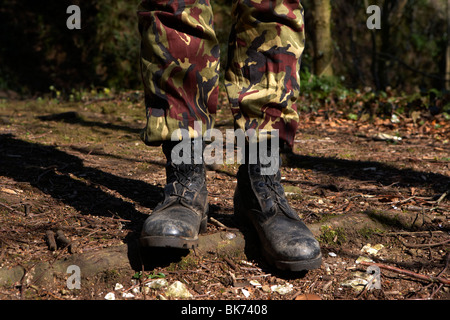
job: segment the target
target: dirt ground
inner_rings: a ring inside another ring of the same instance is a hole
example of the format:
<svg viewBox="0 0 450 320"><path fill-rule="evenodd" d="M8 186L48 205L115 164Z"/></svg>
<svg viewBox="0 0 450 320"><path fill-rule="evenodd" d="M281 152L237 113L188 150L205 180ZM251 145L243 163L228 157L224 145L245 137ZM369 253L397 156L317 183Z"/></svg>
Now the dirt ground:
<svg viewBox="0 0 450 320"><path fill-rule="evenodd" d="M321 110L301 115L301 125L296 136L295 154L285 155L282 173L286 194L292 206L312 229L322 245L323 263L321 269L300 273L280 272L270 268L258 255L257 240L232 220L236 164L216 166L208 169L207 178L211 211L205 239L212 239L210 244L195 251L143 251L135 246L143 221L161 199L165 181L164 158L160 148L147 147L139 139L139 131L145 125L143 103L125 96L112 100L70 102L42 99L0 102L0 299L104 300L110 292L117 299L183 299L168 293L168 288L179 280L188 291L189 299L204 300L307 300L368 299L372 300L449 299L450 122L441 115L433 116L422 114L422 122L402 116L399 121L378 118L372 121L354 121L338 113L331 117ZM80 288L69 288L66 281L71 274L63 270L48 272L65 262L80 264L82 279ZM218 106L217 129L224 130L232 128L231 114L226 106ZM58 242L52 251L46 237L48 231L62 232L69 242ZM379 288L374 288L368 268L374 262L379 269Z"/></svg>

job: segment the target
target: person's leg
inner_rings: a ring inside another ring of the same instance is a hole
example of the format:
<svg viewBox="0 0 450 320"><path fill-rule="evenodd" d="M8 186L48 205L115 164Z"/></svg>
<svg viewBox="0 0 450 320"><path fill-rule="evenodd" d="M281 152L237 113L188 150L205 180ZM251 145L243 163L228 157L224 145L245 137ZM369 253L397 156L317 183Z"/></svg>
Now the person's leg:
<svg viewBox="0 0 450 320"><path fill-rule="evenodd" d="M209 0L148 0L141 3L138 10L139 28L141 39L140 63L145 95L145 101L147 112L147 124L142 134L143 141L150 145L159 145L164 141L171 140L172 134L180 128L189 130L191 139L200 135L194 129L194 122L198 121L202 123L202 133L213 127L218 98L219 66L219 46L213 27L213 15Z"/></svg>
<svg viewBox="0 0 450 320"><path fill-rule="evenodd" d="M255 229L261 242L261 250L267 261L279 269L294 271L310 270L320 267L322 259L319 243L297 214L290 206L285 196L278 164L273 171L273 162L279 160L279 150L272 139L280 139L279 144L292 148L299 119L295 102L300 92L300 81L299 77L300 61L304 46L303 8L298 0L236 0L233 9L236 19L231 36L228 66L226 73L226 84L237 129L245 131L252 129L256 130L256 142L249 139L244 164L240 166L237 175L238 180L234 198L235 216ZM252 143L256 143L256 156L252 162L250 149ZM271 135L262 135L261 130L274 131ZM267 142L267 146L260 143L263 139ZM272 167L271 173L267 171L267 167Z"/></svg>
<svg viewBox="0 0 450 320"><path fill-rule="evenodd" d="M140 240L143 246L190 248L197 246L199 232L206 227L208 205L204 163L196 161L199 155L194 153L197 143L201 153L203 144L200 139L205 131L213 127L218 97L219 46L212 25L213 17L211 7L208 0L150 0L141 2L138 12L141 41L141 68L145 94L145 101L147 113L147 124L142 134L142 139L147 145L161 146L167 159L166 171L167 183L164 189L164 199L153 211L144 224ZM186 143L181 153L175 151L180 146L179 139ZM187 161L182 164L177 161L184 157L188 151ZM200 128L196 130L196 124L201 123Z"/></svg>
<svg viewBox="0 0 450 320"><path fill-rule="evenodd" d="M303 9L298 0L235 0L233 4L233 14L235 21L232 27L230 38L227 67L225 75L226 87L237 127L245 131L249 129L262 130L278 130L280 138L288 147L292 147L295 133L298 125L298 119L297 108L295 103L300 91L300 77L299 73L305 37L303 19Z"/></svg>

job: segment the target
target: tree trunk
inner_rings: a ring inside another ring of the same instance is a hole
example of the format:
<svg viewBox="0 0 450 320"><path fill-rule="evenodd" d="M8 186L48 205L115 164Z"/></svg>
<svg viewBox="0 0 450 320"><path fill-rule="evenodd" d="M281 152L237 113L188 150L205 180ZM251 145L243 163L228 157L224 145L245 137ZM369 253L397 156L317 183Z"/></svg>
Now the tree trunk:
<svg viewBox="0 0 450 320"><path fill-rule="evenodd" d="M334 53L333 52L333 43L331 33L331 7L330 0L313 0L314 14L314 37L313 41L314 53L314 73L319 76L332 76L333 74L332 62Z"/></svg>
<svg viewBox="0 0 450 320"><path fill-rule="evenodd" d="M447 39L446 58L446 64L445 85L445 89L450 92L450 0L447 0Z"/></svg>
<svg viewBox="0 0 450 320"><path fill-rule="evenodd" d="M388 72L392 65L392 59L395 55L396 50L395 45L392 40L392 35L402 16L407 2L407 0L385 0L382 7L381 28L380 33L381 43L378 54L376 66L378 68L376 78L377 90L385 90L389 84L389 80Z"/></svg>

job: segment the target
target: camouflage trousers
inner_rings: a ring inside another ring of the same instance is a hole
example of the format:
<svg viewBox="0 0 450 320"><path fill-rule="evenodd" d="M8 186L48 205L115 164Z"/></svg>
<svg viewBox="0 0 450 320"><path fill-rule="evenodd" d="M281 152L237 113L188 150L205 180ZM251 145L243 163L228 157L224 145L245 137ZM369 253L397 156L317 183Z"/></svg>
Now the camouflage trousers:
<svg viewBox="0 0 450 320"><path fill-rule="evenodd" d="M179 129L189 130L190 137L194 138L214 126L216 110L218 104L219 82L220 51L213 24L213 13L209 0L148 0L141 2L138 9L139 27L141 38L141 51L140 60L147 116L147 124L142 134L143 141L149 145L159 145L166 140L171 140L173 132ZM305 37L304 29L303 10L300 0L234 0L232 9L233 21L228 48L227 66L225 72L225 84L236 129L248 130L253 129L257 132L278 130L279 138L292 148L295 133L298 125L298 116L296 102L300 92L300 77L299 72ZM194 129L194 122L201 122L202 126L201 133Z"/></svg>

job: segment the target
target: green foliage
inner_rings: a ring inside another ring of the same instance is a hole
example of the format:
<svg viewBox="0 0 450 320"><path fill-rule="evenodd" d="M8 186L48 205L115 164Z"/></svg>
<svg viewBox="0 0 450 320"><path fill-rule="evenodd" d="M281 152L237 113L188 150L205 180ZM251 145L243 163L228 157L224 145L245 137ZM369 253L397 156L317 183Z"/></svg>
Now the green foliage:
<svg viewBox="0 0 450 320"><path fill-rule="evenodd" d="M335 43L335 56L333 67L335 74L345 75L345 85L352 88L362 88L370 86L379 90L384 90L389 86L411 93L432 88L443 89L445 73L445 53L448 37L446 28L447 22L446 1L408 0L402 8L401 1L389 0L382 0L374 2L360 1L337 0L332 2L332 9L333 23L332 32ZM366 24L367 16L366 9L366 4L375 4L382 8L382 24L380 30L372 31L367 29ZM311 0L305 0L307 28L313 26L314 15L308 11ZM307 51L312 47L312 43L307 41ZM312 38L314 30L309 30L309 38Z"/></svg>
<svg viewBox="0 0 450 320"><path fill-rule="evenodd" d="M319 241L325 244L332 245L340 245L346 242L347 240L346 236L345 231L344 229L339 227L337 228L333 228L330 226L324 225L320 228L322 232L319 238Z"/></svg>
<svg viewBox="0 0 450 320"><path fill-rule="evenodd" d="M164 273L160 272L156 274L156 273L151 274L146 277L150 279L164 278L166 277Z"/></svg>
<svg viewBox="0 0 450 320"><path fill-rule="evenodd" d="M370 239L374 234L381 234L382 232L383 231L377 228L373 228L366 226L364 226L364 227L357 231L360 235L366 239Z"/></svg>
<svg viewBox="0 0 450 320"><path fill-rule="evenodd" d="M165 278L166 276L165 274L161 272L157 273L154 272L151 274L146 275L146 278L151 279ZM138 280L143 278L144 276L143 272L141 271L137 272L131 277L134 279L138 279Z"/></svg>
<svg viewBox="0 0 450 320"><path fill-rule="evenodd" d="M346 91L338 77L321 76L321 77L312 74L307 70L303 70L301 73L301 88L303 95L308 96L317 99L327 99L332 94L342 94Z"/></svg>
<svg viewBox="0 0 450 320"><path fill-rule="evenodd" d="M139 57L140 39L136 12L140 0L131 1L119 0L40 0L3 0L0 12L0 23L2 31L0 35L0 90L10 89L21 94L51 92L54 98L81 101L83 91L93 88L98 91L104 88L117 89L142 89L139 68ZM325 101L349 97L351 93L345 88L362 90L366 87L375 88L374 64L384 62L388 68L385 72L387 84L394 88L404 90L409 93L434 88L442 89L445 69L445 51L447 42L445 1L410 0L397 17L393 10L382 28L374 34L365 25L367 18L364 1L332 0L332 31L335 47L334 71L336 78L318 78L312 75L314 20L312 9L312 0L305 0L306 45L302 60L302 90L307 97ZM232 23L231 12L231 0L211 0L214 12L214 25L221 49L221 78L226 65L228 38ZM67 7L73 4L80 5L82 30L70 30L66 28ZM389 52L380 52L382 32L389 32ZM378 50L374 61L373 39ZM382 0L377 4L381 6L393 0ZM321 106L312 104L312 110ZM57 89L49 90L50 85ZM446 105L447 114L450 107Z"/></svg>
<svg viewBox="0 0 450 320"><path fill-rule="evenodd" d="M78 89L101 86L121 88L130 88L140 86L138 62L139 50L139 38L136 13L138 1L96 0L92 1L50 0L35 1L29 0L18 1L12 0L4 0L0 14L2 30L9 30L0 34L2 45L0 59L2 67L0 74L0 86L10 88L21 93L40 91L47 93L51 84L64 94L74 89ZM81 10L81 30L69 30L66 26L66 21L69 16L66 12L67 6L78 3Z"/></svg>

